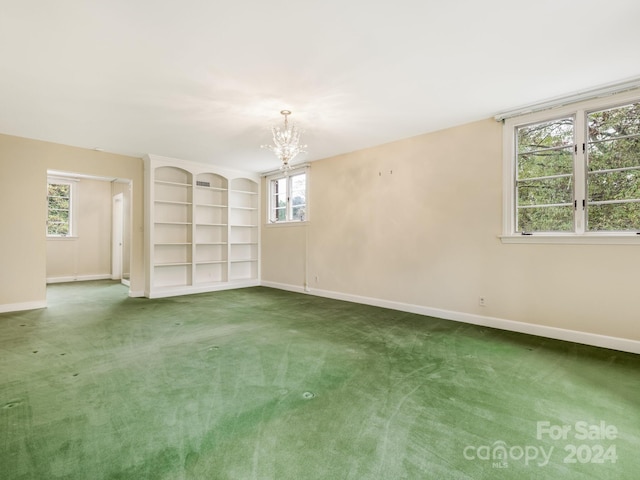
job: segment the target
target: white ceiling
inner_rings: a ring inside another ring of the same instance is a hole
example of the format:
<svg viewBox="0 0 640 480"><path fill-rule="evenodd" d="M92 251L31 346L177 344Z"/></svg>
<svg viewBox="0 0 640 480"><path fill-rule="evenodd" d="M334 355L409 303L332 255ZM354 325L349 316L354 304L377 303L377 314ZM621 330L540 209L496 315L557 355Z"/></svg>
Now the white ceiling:
<svg viewBox="0 0 640 480"><path fill-rule="evenodd" d="M137 156L149 153L263 172L279 166L272 153L258 146L270 142L269 125L281 123L280 109L293 110L290 120L302 127L309 152L295 161L310 161L493 116L499 111L640 76L640 2L636 0L449 0L269 0L108 0L0 0L0 132L19 136Z"/></svg>

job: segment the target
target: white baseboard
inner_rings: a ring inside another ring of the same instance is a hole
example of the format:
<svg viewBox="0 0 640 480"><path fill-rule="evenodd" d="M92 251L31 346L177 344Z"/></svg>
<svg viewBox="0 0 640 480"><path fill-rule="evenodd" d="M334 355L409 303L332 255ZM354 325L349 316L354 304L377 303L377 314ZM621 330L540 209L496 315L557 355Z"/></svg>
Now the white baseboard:
<svg viewBox="0 0 640 480"><path fill-rule="evenodd" d="M51 277L47 277L46 281L47 284L58 283L62 283L79 281L102 280L108 280L112 279L110 274L99 274L95 275L85 275L71 276Z"/></svg>
<svg viewBox="0 0 640 480"><path fill-rule="evenodd" d="M151 291L145 290L144 295L145 296L152 299L193 294L204 293L250 287L260 286L261 284L260 280L251 279L247 280L236 280L234 281L195 285L191 286L167 287L154 287Z"/></svg>
<svg viewBox="0 0 640 480"><path fill-rule="evenodd" d="M283 290L299 293L313 293L308 289L303 288L305 287L273 282L265 281L261 281L261 286ZM354 302L357 303L362 303L360 302ZM322 296L321 294L317 296Z"/></svg>
<svg viewBox="0 0 640 480"><path fill-rule="evenodd" d="M322 297L385 308L482 326L555 339L638 354L640 354L640 341L554 327L521 322L499 318L446 310L405 303L331 291L316 289L307 289L299 286L263 281L262 286L300 293L304 293Z"/></svg>
<svg viewBox="0 0 640 480"><path fill-rule="evenodd" d="M138 298L146 296L144 291L134 291L130 290L128 296L134 298Z"/></svg>
<svg viewBox="0 0 640 480"><path fill-rule="evenodd" d="M47 308L47 301L34 301L32 302L17 303L11 304L6 304L0 305L0 313L3 313L28 310Z"/></svg>

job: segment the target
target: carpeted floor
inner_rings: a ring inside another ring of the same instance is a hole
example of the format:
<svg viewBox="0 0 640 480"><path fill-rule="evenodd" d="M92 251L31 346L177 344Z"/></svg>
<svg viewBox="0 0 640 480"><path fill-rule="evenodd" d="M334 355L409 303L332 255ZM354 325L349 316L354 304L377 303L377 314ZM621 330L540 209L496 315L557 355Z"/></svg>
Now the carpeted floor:
<svg viewBox="0 0 640 480"><path fill-rule="evenodd" d="M128 298L126 287L107 281L52 285L48 289L48 309L0 315L0 479L165 479L292 479L637 479L640 471L640 356L265 288L254 288L156 300Z"/></svg>

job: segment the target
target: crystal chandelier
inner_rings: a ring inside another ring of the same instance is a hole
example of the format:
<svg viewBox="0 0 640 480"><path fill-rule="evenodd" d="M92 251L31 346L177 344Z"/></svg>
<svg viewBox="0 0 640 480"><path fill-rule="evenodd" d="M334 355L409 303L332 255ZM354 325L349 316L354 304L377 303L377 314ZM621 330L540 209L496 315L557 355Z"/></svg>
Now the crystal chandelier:
<svg viewBox="0 0 640 480"><path fill-rule="evenodd" d="M275 145L262 145L261 148L266 148L272 151L282 161L281 170L286 170L290 169L290 161L299 153L306 153L305 149L307 145L300 145L301 133L294 124L289 128L287 116L292 114L290 110L283 110L280 112L284 117L284 128L276 127L272 127L273 141Z"/></svg>

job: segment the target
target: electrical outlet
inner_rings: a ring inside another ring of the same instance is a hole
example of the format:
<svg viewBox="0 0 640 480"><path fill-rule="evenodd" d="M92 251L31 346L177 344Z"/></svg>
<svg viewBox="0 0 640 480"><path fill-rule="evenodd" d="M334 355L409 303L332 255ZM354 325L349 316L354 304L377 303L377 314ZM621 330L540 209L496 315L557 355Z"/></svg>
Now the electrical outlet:
<svg viewBox="0 0 640 480"><path fill-rule="evenodd" d="M486 298L481 296L480 298L479 296L479 306L484 307L486 306Z"/></svg>

